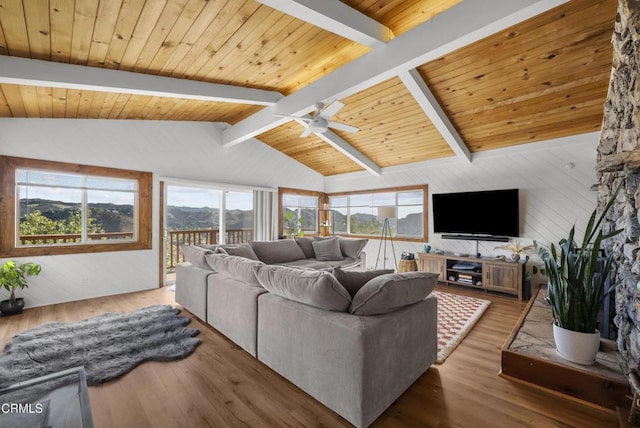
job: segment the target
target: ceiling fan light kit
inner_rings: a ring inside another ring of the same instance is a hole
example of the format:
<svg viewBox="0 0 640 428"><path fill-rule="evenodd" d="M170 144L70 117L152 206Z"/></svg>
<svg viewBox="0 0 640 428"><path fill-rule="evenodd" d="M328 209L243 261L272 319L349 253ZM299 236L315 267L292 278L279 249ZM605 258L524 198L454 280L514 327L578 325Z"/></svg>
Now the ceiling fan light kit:
<svg viewBox="0 0 640 428"><path fill-rule="evenodd" d="M352 133L359 131L357 127L338 122L327 120L344 107L343 103L335 99L334 101L326 105L320 102L316 103L316 112L308 116L298 116L274 114L274 116L289 118L297 121L306 123L306 128L300 136L302 137L306 137L312 133L324 133L330 128Z"/></svg>

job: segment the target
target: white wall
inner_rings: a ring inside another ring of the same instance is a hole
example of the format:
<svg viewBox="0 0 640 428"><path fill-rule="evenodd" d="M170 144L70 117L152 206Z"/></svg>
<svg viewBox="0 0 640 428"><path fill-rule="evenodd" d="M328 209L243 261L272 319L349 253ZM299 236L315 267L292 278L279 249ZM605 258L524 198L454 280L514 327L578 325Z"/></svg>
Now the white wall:
<svg viewBox="0 0 640 428"><path fill-rule="evenodd" d="M590 187L595 181L595 148L600 135L596 133L477 154L471 164L449 159L424 162L401 167L384 168L382 177L375 177L366 172L324 177L263 144L252 141L227 149L220 147L218 130L210 123L186 122L40 119L0 119L0 154L49 160L148 171L154 173L153 250L35 257L17 261L30 260L42 264L42 275L30 281L30 288L21 292L30 307L158 287L158 177L173 177L188 180L267 187L281 186L331 192L422 184L429 184L429 193L516 188L521 189L521 240L527 244L534 239L544 242L557 242L574 223L578 224L578 237L595 203L595 196ZM429 243L435 248L470 253L475 251L474 242L443 240L432 232L433 226L429 220ZM420 252L424 243L396 242L397 258L403 251ZM375 265L379 241L372 240L366 248L369 266ZM478 250L487 256L502 252L493 248L498 244L481 242ZM564 164L574 162L576 168L566 169ZM0 300L8 294L0 290Z"/></svg>
<svg viewBox="0 0 640 428"><path fill-rule="evenodd" d="M557 242L564 237L574 223L578 226L576 236L580 239L589 216L595 207L595 193L589 189L596 182L595 171L595 156L599 133L592 133L583 135L474 154L472 164L456 159L435 160L397 167L385 168L380 178L361 172L325 178L325 192L332 192L424 184L429 185L429 194L438 193L515 188L520 189L520 242L530 244L534 239L543 243ZM454 252L475 253L475 243L471 241L446 240L433 233L432 212L429 206L429 243L432 247ZM424 243L395 242L395 246L398 259L402 251L421 252ZM505 251L494 248L501 243L479 242L479 252L485 255L509 254ZM375 265L380 240L373 240L366 247L369 267ZM474 210L494 210L500 207L471 207L468 214L472 216ZM570 170L564 166L570 162L576 166ZM381 255L379 266L383 265ZM387 266L394 265L392 260Z"/></svg>
<svg viewBox="0 0 640 428"><path fill-rule="evenodd" d="M27 306L37 306L154 288L161 282L158 276L159 177L176 177L189 180L275 188L279 186L295 187L323 191L324 177L275 150L254 140L226 149L221 148L218 130L210 123L188 122L40 119L0 119L0 154L5 155L146 171L154 173L153 236L153 250L70 255L31 257L17 261L33 261L42 265L42 272L39 277L30 279L30 287L19 294L27 300ZM8 297L7 291L0 291L0 300Z"/></svg>

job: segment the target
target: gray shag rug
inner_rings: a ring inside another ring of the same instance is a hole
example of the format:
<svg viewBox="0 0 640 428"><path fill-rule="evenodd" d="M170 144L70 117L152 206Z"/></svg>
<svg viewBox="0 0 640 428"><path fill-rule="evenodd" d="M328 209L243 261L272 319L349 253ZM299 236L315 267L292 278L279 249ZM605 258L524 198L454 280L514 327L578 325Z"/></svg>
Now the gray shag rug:
<svg viewBox="0 0 640 428"><path fill-rule="evenodd" d="M48 323L18 334L7 343L4 349L4 354L0 354L0 388L19 382L78 366L84 366L88 385L95 385L107 382L127 373L141 363L147 361L165 361L181 359L192 353L200 342L196 336L200 330L185 327L191 319L178 315L180 310L169 305L155 305L142 308L129 313L108 313L73 323Z"/></svg>

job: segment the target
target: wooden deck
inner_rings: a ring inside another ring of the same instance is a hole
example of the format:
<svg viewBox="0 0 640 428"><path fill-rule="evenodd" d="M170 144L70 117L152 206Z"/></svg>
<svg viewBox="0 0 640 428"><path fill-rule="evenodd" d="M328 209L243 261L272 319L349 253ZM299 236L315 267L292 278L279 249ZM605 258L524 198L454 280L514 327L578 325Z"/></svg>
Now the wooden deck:
<svg viewBox="0 0 640 428"><path fill-rule="evenodd" d="M200 329L202 342L194 354L180 361L144 363L120 379L88 390L96 427L265 427L346 427L350 424L262 364L210 327L194 320L191 325ZM491 306L461 344L442 365L434 365L374 423L372 427L560 427L601 428L618 426L615 413L594 408L503 378L499 377L501 348L526 305L515 299L438 286L440 290L481 297L492 301ZM45 322L78 320L108 311L129 311L145 305L164 303L174 304L174 294L166 288L30 309L21 315L0 319L0 346L4 344L13 334Z"/></svg>

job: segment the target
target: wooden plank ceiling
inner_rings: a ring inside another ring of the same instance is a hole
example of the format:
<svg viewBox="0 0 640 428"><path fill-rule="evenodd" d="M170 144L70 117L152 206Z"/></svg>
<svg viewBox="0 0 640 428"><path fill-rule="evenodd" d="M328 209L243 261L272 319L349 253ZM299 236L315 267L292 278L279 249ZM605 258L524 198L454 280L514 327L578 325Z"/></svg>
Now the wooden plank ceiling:
<svg viewBox="0 0 640 428"><path fill-rule="evenodd" d="M288 96L370 52L369 48L251 0L0 0L0 55L25 58L275 91ZM617 0L575 0L417 67L419 72L471 153L475 152L599 130L611 67L611 40ZM235 124L261 110L263 106L71 88L0 83L0 117L137 119L224 122ZM340 99L346 105L333 118L361 129L355 134L335 131L343 140L381 168L454 155L451 148L398 77L394 77ZM304 128L294 121L260 133L258 139L322 174L329 175L358 171L363 167L315 135L299 138ZM398 37L457 4L461 0L341 0L346 5L388 27Z"/></svg>

